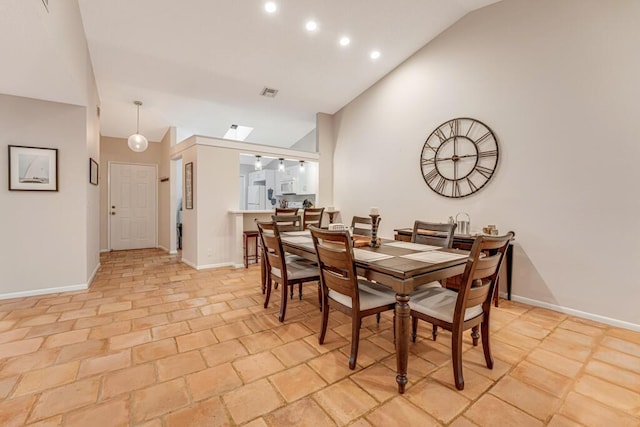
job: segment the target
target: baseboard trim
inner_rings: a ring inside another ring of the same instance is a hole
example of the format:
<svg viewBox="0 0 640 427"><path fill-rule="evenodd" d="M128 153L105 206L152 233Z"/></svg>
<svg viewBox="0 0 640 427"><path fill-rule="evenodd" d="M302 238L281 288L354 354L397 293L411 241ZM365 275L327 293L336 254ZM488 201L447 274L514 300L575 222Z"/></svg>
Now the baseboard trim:
<svg viewBox="0 0 640 427"><path fill-rule="evenodd" d="M175 255L179 252L176 250L172 250L174 251L169 251L167 252L171 255Z"/></svg>
<svg viewBox="0 0 640 427"><path fill-rule="evenodd" d="M67 292L85 290L89 289L87 284L81 284L79 285L74 285L52 288L37 289L33 290L16 292L10 293L0 294L0 300L18 298L41 295L60 293Z"/></svg>
<svg viewBox="0 0 640 427"><path fill-rule="evenodd" d="M534 306L544 308L582 318L613 326L640 332L640 324L636 324L629 322L595 314L574 309L554 304L515 295L512 295L512 300ZM501 296L506 299L507 295L506 293L500 293Z"/></svg>
<svg viewBox="0 0 640 427"><path fill-rule="evenodd" d="M87 283L87 288L91 286L91 284L95 277L97 273L101 266L101 265L99 262L96 267L92 273L89 277Z"/></svg>
<svg viewBox="0 0 640 427"><path fill-rule="evenodd" d="M110 252L110 249L102 249L101 248L100 253L103 253Z"/></svg>
<svg viewBox="0 0 640 427"><path fill-rule="evenodd" d="M196 268L197 270L210 269L225 267L232 267L237 265L231 262L225 262L227 263L222 263L203 265L198 265Z"/></svg>
<svg viewBox="0 0 640 427"><path fill-rule="evenodd" d="M169 249L163 246L159 245L158 244L157 248L161 249L168 253L170 253Z"/></svg>

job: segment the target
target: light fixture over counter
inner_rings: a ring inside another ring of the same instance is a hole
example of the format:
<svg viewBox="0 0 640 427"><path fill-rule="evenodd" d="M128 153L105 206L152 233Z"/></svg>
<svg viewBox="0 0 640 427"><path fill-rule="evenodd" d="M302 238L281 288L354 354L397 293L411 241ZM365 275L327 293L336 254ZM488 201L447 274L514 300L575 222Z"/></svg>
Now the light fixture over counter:
<svg viewBox="0 0 640 427"><path fill-rule="evenodd" d="M140 106L142 105L142 101L134 101L134 103L137 107L137 122L136 133L128 137L128 145L131 150L135 152L144 152L148 147L148 142L147 138L139 133L139 114Z"/></svg>
<svg viewBox="0 0 640 427"><path fill-rule="evenodd" d="M255 165L254 169L257 170L262 170L261 156L260 155L256 155Z"/></svg>

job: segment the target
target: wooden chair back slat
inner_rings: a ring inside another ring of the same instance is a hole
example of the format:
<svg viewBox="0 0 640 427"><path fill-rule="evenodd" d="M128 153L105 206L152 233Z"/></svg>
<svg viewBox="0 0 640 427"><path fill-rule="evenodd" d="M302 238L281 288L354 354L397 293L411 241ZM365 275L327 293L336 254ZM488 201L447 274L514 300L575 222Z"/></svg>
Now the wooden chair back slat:
<svg viewBox="0 0 640 427"><path fill-rule="evenodd" d="M453 236L457 225L454 223L435 223L417 220L415 220L411 240L413 243L417 243L443 247L446 248L451 248L453 243Z"/></svg>
<svg viewBox="0 0 640 427"><path fill-rule="evenodd" d="M321 228L323 213L325 208L308 208L304 210L303 217L303 229L305 230L311 225L316 227Z"/></svg>
<svg viewBox="0 0 640 427"><path fill-rule="evenodd" d="M276 208L275 211L275 215L296 215L298 210L297 208Z"/></svg>
<svg viewBox="0 0 640 427"><path fill-rule="evenodd" d="M353 216L351 225L352 229L354 235L371 236L372 232L372 221L371 217L367 217ZM378 227L380 222L381 218L378 216Z"/></svg>
<svg viewBox="0 0 640 427"><path fill-rule="evenodd" d="M301 216L297 215L273 215L272 219L275 224L277 229L279 232L294 231L300 231L302 228Z"/></svg>

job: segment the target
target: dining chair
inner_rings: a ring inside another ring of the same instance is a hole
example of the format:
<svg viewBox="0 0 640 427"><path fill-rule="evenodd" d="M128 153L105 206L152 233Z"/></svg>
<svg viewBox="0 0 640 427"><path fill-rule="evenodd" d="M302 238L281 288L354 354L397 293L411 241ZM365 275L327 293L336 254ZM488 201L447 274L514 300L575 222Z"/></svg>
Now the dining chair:
<svg viewBox="0 0 640 427"><path fill-rule="evenodd" d="M289 231L302 231L302 223L300 215L293 215L289 214L287 215L283 214L281 215L272 215L272 219L276 224L280 232Z"/></svg>
<svg viewBox="0 0 640 427"><path fill-rule="evenodd" d="M447 248L451 248L453 243L453 237L457 224L453 223L435 223L416 220L414 223L413 230L411 238L411 242L436 246Z"/></svg>
<svg viewBox="0 0 640 427"><path fill-rule="evenodd" d="M298 210L297 208L277 208L276 206L275 210L275 214L278 215L296 215Z"/></svg>
<svg viewBox="0 0 640 427"><path fill-rule="evenodd" d="M389 288L357 276L351 239L348 231L326 231L311 225L310 229L319 264L322 306L322 323L318 343L323 344L325 339L329 317L330 308L334 308L351 316L352 325L351 350L349 361L349 368L353 370L356 364L358 352L359 338L362 319L367 316L394 309L396 301L395 293Z"/></svg>
<svg viewBox="0 0 640 427"><path fill-rule="evenodd" d="M311 225L321 228L323 214L324 212L324 208L308 208L304 209L303 216L303 225L302 227L304 231Z"/></svg>
<svg viewBox="0 0 640 427"><path fill-rule="evenodd" d="M319 278L319 272L317 266L308 262L301 262L296 258L288 258L284 252L278 227L275 223L263 222L259 222L258 228L263 246L266 271L266 293L265 297L264 308L268 308L272 286L281 285L281 304L279 316L279 321L284 322L286 313L287 303L287 290L292 289L297 284L301 284L309 282L318 282ZM319 283L318 286L318 293L319 303L321 298Z"/></svg>
<svg viewBox="0 0 640 427"><path fill-rule="evenodd" d="M372 233L372 221L371 217L367 217L353 216L351 224L353 234L356 235L368 236L370 237ZM378 217L378 226L380 222L380 217Z"/></svg>
<svg viewBox="0 0 640 427"><path fill-rule="evenodd" d="M510 232L506 235L497 237L487 236L480 236L475 239L462 276L462 284L458 291L440 287L432 287L411 296L410 303L412 322L412 341L416 342L418 320L423 320L452 332L451 344L454 380L456 388L460 390L464 389L464 380L462 370L462 337L464 331L471 328L477 331L478 325L481 330L482 344L486 364L489 369L493 369L493 359L491 354L489 337L490 327L490 311L499 271L508 245L514 234ZM478 344L478 334L472 334L474 347Z"/></svg>

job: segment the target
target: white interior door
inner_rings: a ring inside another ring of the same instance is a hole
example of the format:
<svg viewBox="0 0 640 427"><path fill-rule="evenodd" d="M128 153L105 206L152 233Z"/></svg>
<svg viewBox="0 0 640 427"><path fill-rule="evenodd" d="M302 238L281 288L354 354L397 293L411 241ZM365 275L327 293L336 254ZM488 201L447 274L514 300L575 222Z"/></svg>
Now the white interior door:
<svg viewBox="0 0 640 427"><path fill-rule="evenodd" d="M110 166L110 207L109 211L110 225L110 245L112 250L123 250L156 247L156 235L157 231L156 220L156 211L157 207L156 198L156 166L113 163Z"/></svg>

